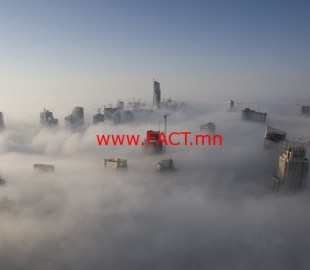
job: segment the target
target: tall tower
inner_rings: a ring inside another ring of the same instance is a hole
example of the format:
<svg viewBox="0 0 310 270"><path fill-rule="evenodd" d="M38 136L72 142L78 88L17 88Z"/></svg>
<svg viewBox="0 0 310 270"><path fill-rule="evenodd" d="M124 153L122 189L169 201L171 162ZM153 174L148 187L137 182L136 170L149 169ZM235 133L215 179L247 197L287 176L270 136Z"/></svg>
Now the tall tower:
<svg viewBox="0 0 310 270"><path fill-rule="evenodd" d="M161 96L160 83L158 81L154 80L153 81L153 87L154 91L153 98L153 104L154 108L159 109L160 107L161 100Z"/></svg>
<svg viewBox="0 0 310 270"><path fill-rule="evenodd" d="M84 111L83 107L82 107L76 106L78 107L74 107L72 111L72 114L77 120L80 125L84 125Z"/></svg>
<svg viewBox="0 0 310 270"><path fill-rule="evenodd" d="M272 182L274 189L278 190L283 187L286 191L290 191L295 192L304 189L306 185L308 168L309 162L306 156L306 150L307 144L305 143L290 141L285 141L283 148L283 152L279 158L279 163L277 175L272 178Z"/></svg>

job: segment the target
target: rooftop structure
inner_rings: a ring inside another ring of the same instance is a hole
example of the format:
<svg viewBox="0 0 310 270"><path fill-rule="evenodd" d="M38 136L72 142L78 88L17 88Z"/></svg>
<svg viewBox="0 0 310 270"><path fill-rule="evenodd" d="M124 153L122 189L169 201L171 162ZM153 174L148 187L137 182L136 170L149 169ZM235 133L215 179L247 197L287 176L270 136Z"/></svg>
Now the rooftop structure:
<svg viewBox="0 0 310 270"><path fill-rule="evenodd" d="M272 148L274 145L275 144L283 143L286 139L286 132L269 126L269 118L267 117L266 121L265 138L264 148L267 149Z"/></svg>
<svg viewBox="0 0 310 270"><path fill-rule="evenodd" d="M33 166L34 170L42 173L54 172L55 168L54 169L54 165L42 164L34 164Z"/></svg>
<svg viewBox="0 0 310 270"><path fill-rule="evenodd" d="M44 108L44 111L40 113L40 125L46 127L53 127L58 126L58 119L54 118L53 113L49 111Z"/></svg>
<svg viewBox="0 0 310 270"><path fill-rule="evenodd" d="M272 185L274 189L278 191L283 188L286 191L295 192L304 189L306 185L308 168L309 162L306 156L306 148L308 144L295 141L284 141L283 152L280 156L277 175L272 177Z"/></svg>
<svg viewBox="0 0 310 270"><path fill-rule="evenodd" d="M273 148L276 144L283 143L286 139L286 132L275 128L270 127L267 123L266 125L265 136L264 147L265 149L269 149Z"/></svg>
<svg viewBox="0 0 310 270"><path fill-rule="evenodd" d="M123 168L127 168L127 159L114 158L110 158L108 159L104 159L104 165L106 168L117 169Z"/></svg>
<svg viewBox="0 0 310 270"><path fill-rule="evenodd" d="M158 172L163 172L174 171L177 169L174 167L173 160L171 159L164 159L160 161L157 164L157 168L156 168Z"/></svg>
<svg viewBox="0 0 310 270"><path fill-rule="evenodd" d="M246 109L242 110L242 118L243 120L252 121L261 122L265 122L267 118L267 113L264 113L249 109L250 108L244 108Z"/></svg>
<svg viewBox="0 0 310 270"><path fill-rule="evenodd" d="M114 113L116 113L119 109L120 108L109 106L105 106L104 109L104 113L105 121L113 121L113 117Z"/></svg>
<svg viewBox="0 0 310 270"><path fill-rule="evenodd" d="M75 128L84 125L84 111L83 107L77 106L78 107L74 107L71 114L66 117L65 118L65 122L66 126L70 127L71 128Z"/></svg>
<svg viewBox="0 0 310 270"><path fill-rule="evenodd" d="M200 130L201 132L214 133L216 132L216 127L214 123L213 122L209 122L205 124L203 124L200 126Z"/></svg>
<svg viewBox="0 0 310 270"><path fill-rule="evenodd" d="M281 130L277 129L267 126L266 128L265 135L265 139L268 140L275 142L282 142L286 140L286 132Z"/></svg>
<svg viewBox="0 0 310 270"><path fill-rule="evenodd" d="M128 102L128 106L130 110L135 111L137 111L143 109L144 106L145 108L145 104L143 101L142 103L140 99L137 99L139 100L133 99L133 101Z"/></svg>
<svg viewBox="0 0 310 270"><path fill-rule="evenodd" d="M124 110L124 101L120 100L117 100L117 108L120 110Z"/></svg>
<svg viewBox="0 0 310 270"><path fill-rule="evenodd" d="M104 122L104 114L101 113L100 109L98 109L98 113L94 115L93 116L93 124L96 124Z"/></svg>
<svg viewBox="0 0 310 270"><path fill-rule="evenodd" d="M125 104L123 101L119 100L117 102L117 106L115 107L111 106L113 105L105 106L104 109L104 117L105 121L109 121L114 124L121 124L131 122L135 120L145 120L149 119L153 112L153 110L148 109L144 109L145 103L143 103L139 100L132 99L134 100L130 102L127 105L127 109L125 109Z"/></svg>

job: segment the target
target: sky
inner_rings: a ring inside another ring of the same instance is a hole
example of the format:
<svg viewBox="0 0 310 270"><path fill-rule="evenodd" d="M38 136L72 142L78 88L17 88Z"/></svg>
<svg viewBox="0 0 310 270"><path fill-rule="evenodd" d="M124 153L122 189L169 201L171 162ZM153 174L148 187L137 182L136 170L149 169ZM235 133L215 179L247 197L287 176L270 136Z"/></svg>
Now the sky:
<svg viewBox="0 0 310 270"><path fill-rule="evenodd" d="M177 99L240 100L247 101L275 99L293 99L308 100L310 56L310 22L309 17L310 5L308 1L164 1L70 1L0 1L0 26L1 40L0 55L1 59L0 68L1 73L0 88L2 98L0 106L10 111L26 103L36 110L45 106L61 110L77 105L85 105L89 108L110 103L119 98L127 99L140 98L152 102L152 82L154 78L160 81L164 97Z"/></svg>

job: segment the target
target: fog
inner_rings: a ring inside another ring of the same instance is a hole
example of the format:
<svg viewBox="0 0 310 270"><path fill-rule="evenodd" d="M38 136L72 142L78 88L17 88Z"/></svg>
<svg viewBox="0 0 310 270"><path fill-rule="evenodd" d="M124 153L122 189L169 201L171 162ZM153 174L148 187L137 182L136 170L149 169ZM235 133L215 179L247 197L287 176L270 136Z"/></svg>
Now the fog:
<svg viewBox="0 0 310 270"><path fill-rule="evenodd" d="M308 213L310 200L309 189L294 195L271 192L270 177L276 173L279 150L267 151L263 149L265 124L241 121L240 112L225 112L226 103L211 103L189 103L187 110L173 113L168 117L168 131L189 131L199 133L200 123L214 122L218 133L223 136L223 146L168 146L165 157L173 159L178 172L162 174L156 172L156 164L163 156L144 156L140 146L98 146L95 134L140 134L143 139L148 129L163 129L162 112L151 121L115 126L105 123L94 126L88 122L84 131L73 132L65 128L61 117L60 128L56 130L39 129L38 112L36 118L28 119L6 116L6 128L0 135L0 168L7 185L0 187L0 269L29 269L33 270L60 269L154 269L158 270L187 269L309 269L310 219ZM264 108L270 115L270 125L287 131L290 140L308 136L309 118L300 117L295 104L282 103ZM115 171L104 168L103 159L112 157L128 158L128 168L124 171ZM33 163L55 164L55 173L41 174L33 171ZM66 111L54 112L55 116L66 115ZM30 109L27 115L36 115ZM92 112L86 111L89 119Z"/></svg>

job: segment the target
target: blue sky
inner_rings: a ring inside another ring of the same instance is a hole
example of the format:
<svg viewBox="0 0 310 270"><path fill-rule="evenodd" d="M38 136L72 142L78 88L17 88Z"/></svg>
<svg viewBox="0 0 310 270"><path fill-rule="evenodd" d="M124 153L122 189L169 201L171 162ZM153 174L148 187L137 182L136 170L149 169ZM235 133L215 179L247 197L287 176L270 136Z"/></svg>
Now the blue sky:
<svg viewBox="0 0 310 270"><path fill-rule="evenodd" d="M198 98L249 99L265 99L269 97L296 98L308 98L310 78L310 1L304 1L180 1L75 1L71 0L55 1L13 1L0 1L1 60L0 69L2 76L0 87L5 102L9 102L11 97L36 98L38 103L48 103L48 99L55 101L60 97L70 96L70 104L84 102L91 104L99 99L102 104L108 103L117 98L141 97L145 99L151 99L152 79L156 78L160 81L165 97L187 98L189 94Z"/></svg>

